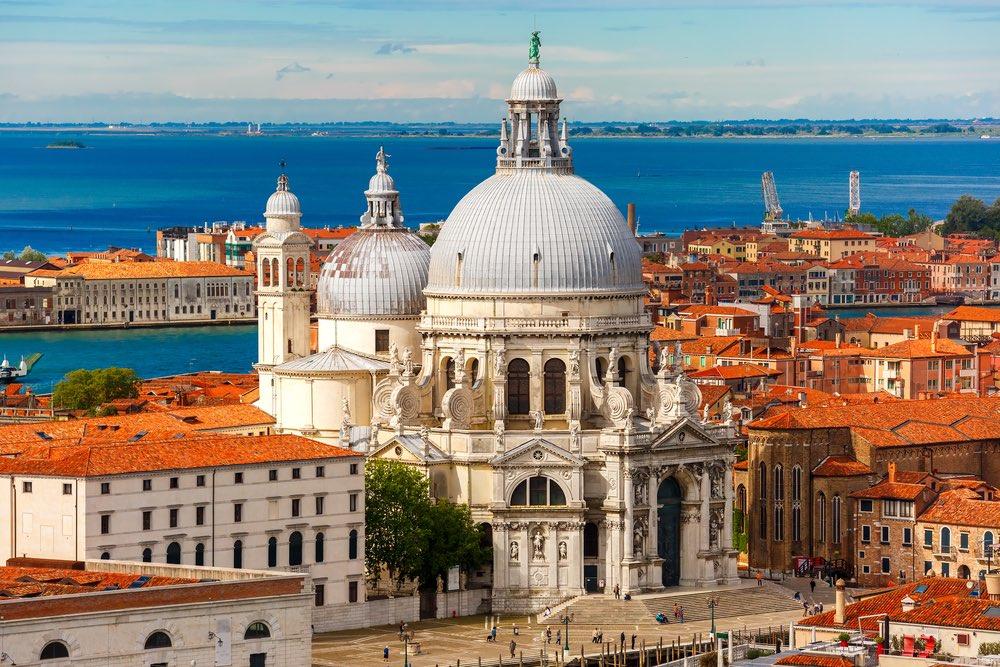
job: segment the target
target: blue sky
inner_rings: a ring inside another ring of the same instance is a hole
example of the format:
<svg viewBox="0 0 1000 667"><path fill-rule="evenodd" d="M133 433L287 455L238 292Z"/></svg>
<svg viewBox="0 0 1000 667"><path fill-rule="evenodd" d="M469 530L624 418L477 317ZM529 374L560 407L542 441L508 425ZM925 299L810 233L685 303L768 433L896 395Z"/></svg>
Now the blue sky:
<svg viewBox="0 0 1000 667"><path fill-rule="evenodd" d="M376 120L488 121L499 118L508 84L526 63L528 35L534 24L542 33L542 65L555 76L570 119L591 120L1000 116L1000 0L825 1L799 0L657 0L509 0L485 2L462 0L179 0L152 2L117 0L0 0L0 121L179 121L234 120L279 121Z"/></svg>

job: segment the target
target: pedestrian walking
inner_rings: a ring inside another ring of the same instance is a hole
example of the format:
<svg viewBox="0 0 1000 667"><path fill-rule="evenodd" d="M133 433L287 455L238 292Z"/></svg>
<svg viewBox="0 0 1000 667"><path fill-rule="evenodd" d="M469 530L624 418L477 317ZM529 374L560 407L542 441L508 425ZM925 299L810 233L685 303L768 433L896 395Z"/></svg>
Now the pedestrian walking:
<svg viewBox="0 0 1000 667"><path fill-rule="evenodd" d="M803 608L803 617L809 616L808 611L808 602L807 602L803 600L802 604Z"/></svg>
<svg viewBox="0 0 1000 667"><path fill-rule="evenodd" d="M383 662L388 664L389 660L389 656L390 650L387 644L383 649Z"/></svg>
<svg viewBox="0 0 1000 667"><path fill-rule="evenodd" d="M562 644L561 629L557 631L556 635L555 642L558 646Z"/></svg>
<svg viewBox="0 0 1000 667"><path fill-rule="evenodd" d="M552 633L551 628L547 628L546 631L546 644L551 643L552 635Z"/></svg>
<svg viewBox="0 0 1000 667"><path fill-rule="evenodd" d="M811 593L815 594L816 583L815 579L811 579L810 581L810 585Z"/></svg>
<svg viewBox="0 0 1000 667"><path fill-rule="evenodd" d="M635 632L633 632L631 636L631 648L633 651L636 647L636 642L637 636Z"/></svg>
<svg viewBox="0 0 1000 667"><path fill-rule="evenodd" d="M519 636L519 628L516 622L514 623L513 624L512 631L514 636Z"/></svg>
<svg viewBox="0 0 1000 667"><path fill-rule="evenodd" d="M623 651L625 647L626 637L624 632L623 630L620 634L620 642L621 648Z"/></svg>
<svg viewBox="0 0 1000 667"><path fill-rule="evenodd" d="M684 609L682 605L679 608L679 622L682 623L684 622Z"/></svg>
<svg viewBox="0 0 1000 667"><path fill-rule="evenodd" d="M616 600L620 599L621 595L620 594L620 588L618 584L617 583L614 587L614 596Z"/></svg>
<svg viewBox="0 0 1000 667"><path fill-rule="evenodd" d="M512 639L509 644L510 657L513 659L515 657L516 647L516 642Z"/></svg>
<svg viewBox="0 0 1000 667"><path fill-rule="evenodd" d="M497 627L498 626L494 625L491 630L491 641L494 642L496 641L497 631Z"/></svg>
<svg viewBox="0 0 1000 667"><path fill-rule="evenodd" d="M673 616L676 623L679 619L679 611L678 604L674 602L673 609Z"/></svg>
<svg viewBox="0 0 1000 667"><path fill-rule="evenodd" d="M757 587L762 587L763 585L763 577L762 572L758 571L755 576L757 584Z"/></svg>
<svg viewBox="0 0 1000 667"><path fill-rule="evenodd" d="M597 643L598 641L598 630L595 626L593 633L592 634L592 643Z"/></svg>

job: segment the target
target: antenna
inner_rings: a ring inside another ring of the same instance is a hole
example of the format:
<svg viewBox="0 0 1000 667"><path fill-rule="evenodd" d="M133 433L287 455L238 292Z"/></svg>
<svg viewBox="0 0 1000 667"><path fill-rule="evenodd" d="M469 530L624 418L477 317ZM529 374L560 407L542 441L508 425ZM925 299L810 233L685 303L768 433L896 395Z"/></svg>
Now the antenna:
<svg viewBox="0 0 1000 667"><path fill-rule="evenodd" d="M283 158L279 163L279 167L283 170L284 170L287 164L285 160Z"/></svg>

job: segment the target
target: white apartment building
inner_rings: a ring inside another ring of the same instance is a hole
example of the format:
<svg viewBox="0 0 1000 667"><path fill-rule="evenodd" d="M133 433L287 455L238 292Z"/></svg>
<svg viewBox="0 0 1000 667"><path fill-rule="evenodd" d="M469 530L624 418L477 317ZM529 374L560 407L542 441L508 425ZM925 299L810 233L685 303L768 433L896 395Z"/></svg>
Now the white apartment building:
<svg viewBox="0 0 1000 667"><path fill-rule="evenodd" d="M306 574L109 561L60 562L17 559L8 566L0 566L0 615L3 619L3 630L0 634L0 664L32 667L41 665L82 667L186 665L219 665L259 667L298 667L311 663L310 608L312 604L311 584Z"/></svg>
<svg viewBox="0 0 1000 667"><path fill-rule="evenodd" d="M313 621L316 631L334 629L353 614L350 607L364 602L364 494L363 455L293 435L237 436L215 435L180 439L58 446L27 450L15 458L0 458L0 476L11 491L0 496L0 516L11 529L0 534L0 563L13 556L72 560L97 559L262 570L286 570L311 574L316 606Z"/></svg>
<svg viewBox="0 0 1000 667"><path fill-rule="evenodd" d="M153 262L83 263L59 271L41 270L25 277L25 285L53 288L53 321L63 324L97 324L146 323L228 319L251 319L256 317L252 275L224 264L208 261L182 262L159 261Z"/></svg>

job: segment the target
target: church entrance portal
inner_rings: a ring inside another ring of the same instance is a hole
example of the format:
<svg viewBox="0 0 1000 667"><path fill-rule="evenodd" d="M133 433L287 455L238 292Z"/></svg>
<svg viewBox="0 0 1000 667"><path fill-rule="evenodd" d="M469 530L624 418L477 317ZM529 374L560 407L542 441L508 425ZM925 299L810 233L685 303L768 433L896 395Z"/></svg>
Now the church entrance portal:
<svg viewBox="0 0 1000 667"><path fill-rule="evenodd" d="M658 556L663 559L662 570L662 585L667 586L675 586L679 584L680 574L680 527L681 491L679 484L674 478L667 478L659 486L657 492L657 519L658 529L657 542Z"/></svg>

